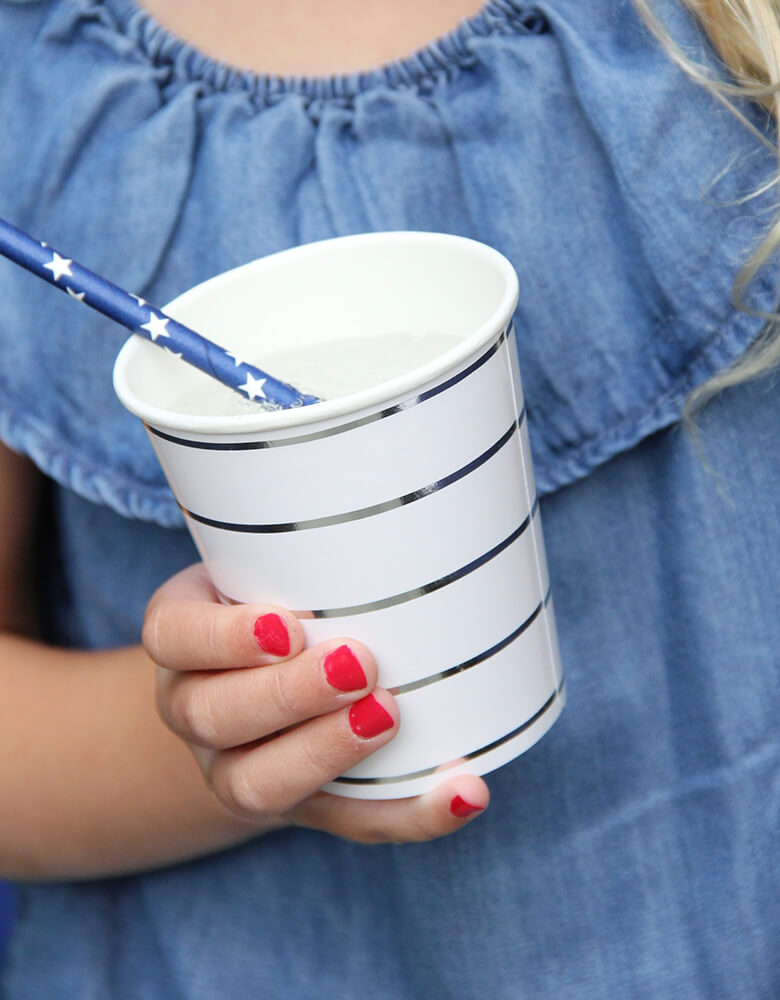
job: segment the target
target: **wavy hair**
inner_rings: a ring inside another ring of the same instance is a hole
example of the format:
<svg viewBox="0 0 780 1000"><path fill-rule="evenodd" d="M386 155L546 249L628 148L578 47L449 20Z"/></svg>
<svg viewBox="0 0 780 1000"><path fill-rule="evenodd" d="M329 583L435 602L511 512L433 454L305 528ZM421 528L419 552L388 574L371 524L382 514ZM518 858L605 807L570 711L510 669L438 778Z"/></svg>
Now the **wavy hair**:
<svg viewBox="0 0 780 1000"><path fill-rule="evenodd" d="M774 117L776 123L780 122L780 3L776 0L680 0L697 19L730 72L731 80L723 79L685 54L667 31L651 0L634 0L634 4L652 32L660 40L670 57L692 78L707 88L728 107L761 142L772 147L779 157L780 151L739 109L739 102L745 99L757 101ZM765 375L780 363L780 312L764 313L750 308L745 301L747 289L759 271L771 261L780 246L780 216L736 276L733 286L732 299L735 307L765 320L761 333L746 353L731 367L715 376L691 394L687 407L689 415L722 389ZM779 178L776 173L769 184L776 185ZM769 185L764 185L755 195L767 190Z"/></svg>

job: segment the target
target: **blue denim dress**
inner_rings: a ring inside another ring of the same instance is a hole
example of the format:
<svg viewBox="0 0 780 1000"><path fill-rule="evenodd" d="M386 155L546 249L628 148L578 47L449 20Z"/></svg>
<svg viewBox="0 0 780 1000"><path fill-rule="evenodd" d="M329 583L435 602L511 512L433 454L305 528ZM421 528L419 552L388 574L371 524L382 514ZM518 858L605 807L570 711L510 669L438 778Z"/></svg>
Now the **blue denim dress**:
<svg viewBox="0 0 780 1000"><path fill-rule="evenodd" d="M359 231L411 228L459 233L491 243L511 259L521 279L516 326L569 698L563 717L530 752L489 776L493 802L483 817L453 837L423 845L367 847L302 830L283 831L206 859L136 876L83 883L18 887L18 916L0 986L3 1000L279 1000L602 1000L655 998L776 1000L780 992L778 896L780 580L780 394L772 377L723 393L700 415L698 443L679 423L687 394L746 351L762 322L731 306L731 281L773 217L771 194L740 201L768 180L775 165L771 150L663 55L626 0L489 0L478 14L410 57L368 73L322 79L262 77L215 63L156 24L130 0L0 0L0 214L158 304L218 271L302 242ZM123 332L0 261L0 435L32 458L51 479L48 616L55 642L92 648L137 642L144 605L155 587L196 555L143 431L113 397L110 374ZM667 7L672 30L688 52L718 68L700 33L674 6ZM770 268L751 289L752 306L768 310L777 296ZM757 131L770 134L761 112L746 108Z"/></svg>

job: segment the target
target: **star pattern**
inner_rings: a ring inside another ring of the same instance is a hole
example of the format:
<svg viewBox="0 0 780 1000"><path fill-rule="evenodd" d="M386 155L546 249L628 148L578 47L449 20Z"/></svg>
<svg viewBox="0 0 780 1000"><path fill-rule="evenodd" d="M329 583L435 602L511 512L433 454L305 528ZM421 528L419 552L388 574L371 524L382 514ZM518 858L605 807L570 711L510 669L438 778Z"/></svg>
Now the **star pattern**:
<svg viewBox="0 0 780 1000"><path fill-rule="evenodd" d="M140 329L148 331L152 341L156 341L160 337L164 337L168 338L170 335L166 329L169 320L158 315L152 312L150 316L149 321L145 324L141 325Z"/></svg>
<svg viewBox="0 0 780 1000"><path fill-rule="evenodd" d="M70 266L74 261L64 258L54 250L52 260L44 265L45 268L51 271L55 282L64 276L73 277Z"/></svg>
<svg viewBox="0 0 780 1000"><path fill-rule="evenodd" d="M277 409L301 405L317 401L314 396L302 395L290 386L275 380L234 352L229 352L151 306L140 295L128 293L55 250L44 241L37 241L0 218L0 253L41 277L45 277L72 298L89 306L118 323L161 344L169 354L200 369L250 400L259 402L264 408Z"/></svg>
<svg viewBox="0 0 780 1000"><path fill-rule="evenodd" d="M264 378L257 379L247 372L247 379L246 383L237 387L241 390L246 393L249 399L254 400L255 398L266 399L266 395L262 388L267 380Z"/></svg>

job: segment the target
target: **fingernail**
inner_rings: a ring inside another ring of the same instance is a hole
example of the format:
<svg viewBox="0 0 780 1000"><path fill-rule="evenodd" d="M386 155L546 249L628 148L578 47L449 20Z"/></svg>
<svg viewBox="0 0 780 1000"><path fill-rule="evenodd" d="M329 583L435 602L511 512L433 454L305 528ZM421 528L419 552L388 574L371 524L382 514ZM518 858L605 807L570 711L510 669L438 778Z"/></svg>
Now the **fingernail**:
<svg viewBox="0 0 780 1000"><path fill-rule="evenodd" d="M260 647L266 652L276 656L287 656L290 651L290 639L286 624L278 614L270 613L259 617L254 624L254 635Z"/></svg>
<svg viewBox="0 0 780 1000"><path fill-rule="evenodd" d="M482 811L485 807L472 804L463 799L460 795L456 795L452 800L450 804L450 810L453 815L459 818L464 818L469 816L476 812Z"/></svg>
<svg viewBox="0 0 780 1000"><path fill-rule="evenodd" d="M385 731L395 725L392 717L373 695L368 695L352 705L349 711L349 724L355 734L365 739L370 739Z"/></svg>
<svg viewBox="0 0 780 1000"><path fill-rule="evenodd" d="M343 645L328 653L323 662L323 668L328 682L337 689L344 692L359 690L365 687L367 683L365 674L359 661L349 646Z"/></svg>

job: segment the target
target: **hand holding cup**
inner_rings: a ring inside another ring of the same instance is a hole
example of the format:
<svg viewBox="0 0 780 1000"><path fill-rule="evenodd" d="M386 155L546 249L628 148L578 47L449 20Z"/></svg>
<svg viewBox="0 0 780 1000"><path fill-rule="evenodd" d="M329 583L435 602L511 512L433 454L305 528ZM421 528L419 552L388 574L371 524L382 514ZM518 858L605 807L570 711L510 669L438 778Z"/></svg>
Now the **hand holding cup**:
<svg viewBox="0 0 780 1000"><path fill-rule="evenodd" d="M293 614L274 605L221 605L204 567L200 563L176 575L156 592L147 609L143 637L147 652L158 665L158 707L165 724L189 745L213 793L230 812L267 828L292 824L320 829L361 842L429 840L452 832L482 812L490 796L483 780L467 774L451 778L423 796L390 801L365 801L338 797L317 790L391 741L399 728L399 708L391 693L377 687L377 665L370 651L357 640L333 638L306 648L302 626Z"/></svg>

